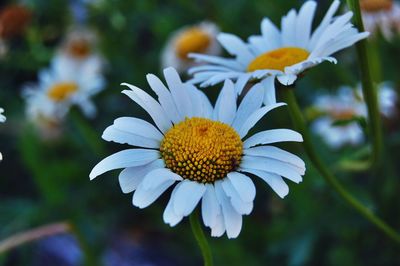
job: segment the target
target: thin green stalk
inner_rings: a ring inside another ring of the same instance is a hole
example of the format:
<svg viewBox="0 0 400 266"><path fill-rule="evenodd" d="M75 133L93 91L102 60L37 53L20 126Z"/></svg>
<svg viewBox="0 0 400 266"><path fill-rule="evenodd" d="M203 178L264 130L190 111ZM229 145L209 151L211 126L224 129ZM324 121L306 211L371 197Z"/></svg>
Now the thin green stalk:
<svg viewBox="0 0 400 266"><path fill-rule="evenodd" d="M84 255L84 265L90 266L94 266L98 265L98 262L92 251L92 250L85 236L75 222L70 221L69 224L71 233L73 233L76 238L81 249Z"/></svg>
<svg viewBox="0 0 400 266"><path fill-rule="evenodd" d="M372 76L371 62L367 40L365 39L360 41L356 44L356 48L360 67L361 81L364 98L367 105L369 121L369 134L372 140L372 147L373 151L371 160L373 166L379 166L383 150L383 139L381 123L381 119L379 111L379 106L377 97L377 93ZM354 13L353 20L354 24L360 31L364 31L364 28L361 15L359 0L347 0L347 3L350 9Z"/></svg>
<svg viewBox="0 0 400 266"><path fill-rule="evenodd" d="M390 238L400 244L400 234L398 233L392 228L361 203L341 185L335 176L329 170L315 150L311 140L311 137L308 130L303 116L299 107L293 91L291 88L283 88L282 91L288 106L291 118L298 131L302 134L305 143L303 143L305 150L315 167L326 181L342 198L348 204Z"/></svg>
<svg viewBox="0 0 400 266"><path fill-rule="evenodd" d="M190 222L192 231L201 250L204 262L204 266L212 266L213 262L211 250L205 236L199 221L199 216L197 211L195 210L189 217Z"/></svg>

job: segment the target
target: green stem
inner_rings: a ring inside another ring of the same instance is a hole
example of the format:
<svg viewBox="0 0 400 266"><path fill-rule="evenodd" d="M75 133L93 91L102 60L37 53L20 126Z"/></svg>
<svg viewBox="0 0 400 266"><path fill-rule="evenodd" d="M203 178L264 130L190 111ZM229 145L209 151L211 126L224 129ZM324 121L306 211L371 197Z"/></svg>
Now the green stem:
<svg viewBox="0 0 400 266"><path fill-rule="evenodd" d="M341 185L337 179L329 170L315 150L311 141L311 137L306 125L304 118L299 107L293 91L291 88L283 88L282 90L289 109L290 115L293 122L298 131L302 134L305 143L303 143L305 150L315 167L330 186L342 197L344 201L356 210L360 214L369 221L390 238L400 244L400 234L388 225L360 202Z"/></svg>
<svg viewBox="0 0 400 266"><path fill-rule="evenodd" d="M189 217L190 222L192 231L201 250L205 266L212 266L213 264L212 255L211 250L205 236L200 224L198 212L195 210Z"/></svg>
<svg viewBox="0 0 400 266"><path fill-rule="evenodd" d="M383 142L381 126L381 119L379 111L379 106L377 97L377 93L372 76L371 60L369 53L368 43L366 39L363 39L356 44L356 48L360 67L361 81L364 98L367 105L369 121L369 134L372 139L372 147L373 151L372 158L373 166L377 166L380 164L381 156L383 152ZM346 0L350 10L354 12L353 21L359 31L363 32L364 28L361 15L359 0Z"/></svg>
<svg viewBox="0 0 400 266"><path fill-rule="evenodd" d="M74 235L75 236L82 251L84 255L84 264L82 265L93 266L98 265L98 263L86 238L82 231L77 225L78 224L70 220L70 230Z"/></svg>

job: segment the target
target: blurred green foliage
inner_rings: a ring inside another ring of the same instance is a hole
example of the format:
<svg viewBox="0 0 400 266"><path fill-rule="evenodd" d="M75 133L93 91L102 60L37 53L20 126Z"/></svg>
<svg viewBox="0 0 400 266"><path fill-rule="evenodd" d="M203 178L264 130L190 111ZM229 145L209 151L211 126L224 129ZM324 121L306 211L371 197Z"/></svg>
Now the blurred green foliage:
<svg viewBox="0 0 400 266"><path fill-rule="evenodd" d="M149 208L140 210L131 206L130 195L123 195L120 190L116 172L109 173L90 183L88 175L91 169L103 156L122 149L121 145L101 140L101 132L116 118L123 115L145 117L144 111L121 94L120 82L128 82L148 90L145 78L146 73L160 74L159 57L164 44L170 33L182 26L207 19L216 22L223 31L234 33L243 38L258 33L261 20L266 15L279 24L280 17L293 7L298 8L303 1L289 0L285 1L207 0L185 1L137 0L88 1L86 24L97 32L100 40L99 49L107 60L107 89L95 99L99 112L95 120L86 120L78 110L72 110L66 122L62 139L50 142L41 139L24 118L24 104L20 95L23 84L36 81L38 69L47 67L58 45L69 27L75 23L67 1L25 0L26 5L33 11L33 19L25 34L10 41L10 51L0 62L0 106L6 109L7 123L0 125L0 149L5 159L0 164L0 239L35 226L62 220L73 221L88 243L92 256L100 260L102 252L116 236L134 234L139 244L154 250L155 257L160 249L182 265L200 265L201 258L187 220L172 229L162 221L162 212L168 198L164 196ZM217 265L399 265L399 248L340 200L326 185L302 152L301 145L291 144L284 146L305 159L308 170L301 185L290 184L290 193L283 201L263 182L256 180L257 196L253 213L244 219L243 229L238 239L229 241L226 237L211 239L207 233ZM400 143L399 122L385 125L386 159L383 169L362 173L339 173L341 180L357 197L395 228L400 230L400 207L398 200L400 166L398 162ZM309 104L319 88L334 90L342 84L358 84L358 74L354 50L352 48L338 54L339 65L325 63L309 71L304 78L297 82L296 94L305 107ZM400 53L400 38L389 43L382 40L375 41L374 47L380 56L382 79L400 83L399 66L395 57ZM357 150L349 146L337 152L330 150L320 139L314 138L321 156L332 168L341 159L351 157ZM7 265L28 265L34 253L30 248L32 243L0 257L0 263ZM282 107L257 127L292 127L286 110ZM331 2L320 1L317 22ZM208 88L206 93L214 100L218 89Z"/></svg>

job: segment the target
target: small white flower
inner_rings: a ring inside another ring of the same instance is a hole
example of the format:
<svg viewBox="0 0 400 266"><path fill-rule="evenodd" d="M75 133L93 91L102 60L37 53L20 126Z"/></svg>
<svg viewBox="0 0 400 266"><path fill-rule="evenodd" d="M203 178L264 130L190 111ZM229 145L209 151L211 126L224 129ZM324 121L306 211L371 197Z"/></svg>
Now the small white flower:
<svg viewBox="0 0 400 266"><path fill-rule="evenodd" d="M275 129L263 131L248 137L249 130L267 113L285 103L279 103L262 107L263 88L258 84L252 88L237 107L237 95L234 90L234 85L230 80L226 80L214 108L204 94L192 85L182 82L177 72L172 67L164 70L167 87L153 74L147 75L147 81L158 97L158 101L139 88L125 83L130 89L122 92L146 110L156 125L134 117L121 117L105 130L102 136L104 140L135 146L129 149L123 150L104 159L94 167L90 174L91 179L111 170L125 168L118 177L123 193L134 192L132 203L142 209L148 206L170 187L175 184L163 216L165 223L174 226L191 213L201 200L202 217L204 224L211 228L211 236L221 236L226 232L229 238L237 238L242 226L242 215L247 215L251 213L256 192L254 184L249 175L259 176L282 198L288 194L289 188L282 176L296 183L301 182L305 171L305 164L300 158L271 144L278 142L293 141L302 142L302 136L297 132L287 129Z"/></svg>
<svg viewBox="0 0 400 266"><path fill-rule="evenodd" d="M0 108L0 122L5 122L6 121L6 117L3 115L4 111L4 109L2 108Z"/></svg>
<svg viewBox="0 0 400 266"><path fill-rule="evenodd" d="M344 86L339 89L338 94L332 95L322 95L317 97L314 105L316 109L320 111L323 115L315 120L312 126L314 132L323 138L326 143L333 148L339 148L346 144L357 145L363 142L365 138L363 130L357 121L351 121L356 118L367 118L368 115L367 108L364 101L362 91L360 86L355 90L350 87ZM383 83L378 86L378 100L381 114L389 118L396 114L396 110L397 94L389 83ZM339 122L345 122L336 125L334 125Z"/></svg>
<svg viewBox="0 0 400 266"><path fill-rule="evenodd" d="M362 13L362 17L364 24L366 30L372 33L376 34L379 30L387 40L391 40L395 32L400 32L400 4L392 0L361 0L360 5Z"/></svg>
<svg viewBox="0 0 400 266"><path fill-rule="evenodd" d="M0 122L5 122L6 121L6 117L3 115L4 109L2 108L0 108ZM1 152L0 154L0 162L2 159L3 158Z"/></svg>
<svg viewBox="0 0 400 266"><path fill-rule="evenodd" d="M29 85L24 89L23 94L27 101L27 114L30 119L34 121L44 118L53 121L59 121L63 119L72 105L76 105L80 107L84 114L88 117L92 117L96 114L96 110L95 106L91 100L92 96L100 92L104 86L104 79L91 63L93 61L87 61L77 70L73 62L65 60L59 61L54 61L51 68L44 70L39 73L39 81L37 85Z"/></svg>
<svg viewBox="0 0 400 266"><path fill-rule="evenodd" d="M174 67L178 72L183 73L187 71L191 67L199 64L192 59L188 58L188 53L202 53L212 55L220 55L222 49L216 39L217 34L219 33L219 29L217 25L207 21L203 22L192 26L186 26L171 34L171 36L168 40L163 50L161 57L161 64L163 69L167 67Z"/></svg>
<svg viewBox="0 0 400 266"><path fill-rule="evenodd" d="M68 64L73 65L73 67L78 73L80 68L86 68L91 67L93 72L101 72L103 69L105 64L104 60L96 50L97 46L97 37L94 32L87 28L75 28L68 33L56 55L53 59L54 63L59 65Z"/></svg>
<svg viewBox="0 0 400 266"><path fill-rule="evenodd" d="M282 85L291 85L296 80L298 75L308 69L325 61L336 63L336 59L330 56L336 52L350 46L369 35L367 32L359 33L350 22L352 15L351 11L337 17L333 17L339 7L340 1L334 1L320 24L312 31L312 24L317 4L313 1L307 1L301 8L299 12L292 10L281 19L281 31L267 18L263 19L261 25L261 35L251 36L246 43L236 36L231 34L221 33L217 38L221 44L234 58L227 58L198 54L191 54L191 57L200 62L206 62L208 65L194 67L189 70L189 74L195 74L191 82L196 84L200 82L202 87L213 85L223 81L228 78L236 80L236 90L239 95L246 84L251 79L260 80L265 88L274 90L274 82L275 76ZM264 101L266 105L275 102L275 97L265 97Z"/></svg>

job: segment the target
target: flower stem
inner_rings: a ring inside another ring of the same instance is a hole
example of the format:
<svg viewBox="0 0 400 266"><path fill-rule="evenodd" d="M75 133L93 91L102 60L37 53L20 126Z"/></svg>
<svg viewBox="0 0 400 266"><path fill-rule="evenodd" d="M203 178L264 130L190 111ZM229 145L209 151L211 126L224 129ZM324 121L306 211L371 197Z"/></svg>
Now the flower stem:
<svg viewBox="0 0 400 266"><path fill-rule="evenodd" d="M212 266L213 262L211 250L205 236L200 224L198 212L195 210L189 217L190 222L192 231L201 250L204 262L204 266Z"/></svg>
<svg viewBox="0 0 400 266"><path fill-rule="evenodd" d="M293 122L298 131L302 134L304 141L303 145L312 163L329 185L341 196L343 200L374 225L391 239L400 244L400 234L393 229L366 207L344 188L333 174L329 170L315 150L311 140L311 138L304 119L292 89L290 88L283 88L282 90L289 109L290 115Z"/></svg>
<svg viewBox="0 0 400 266"><path fill-rule="evenodd" d="M362 88L365 101L367 105L369 121L369 134L372 139L372 146L373 152L371 160L373 166L379 166L383 149L383 142L381 126L381 119L379 111L379 106L377 97L377 93L372 76L371 58L369 52L368 43L366 39L364 39L356 43L356 48L360 67ZM354 12L353 21L359 31L363 32L364 28L361 15L359 0L346 0L350 10Z"/></svg>

